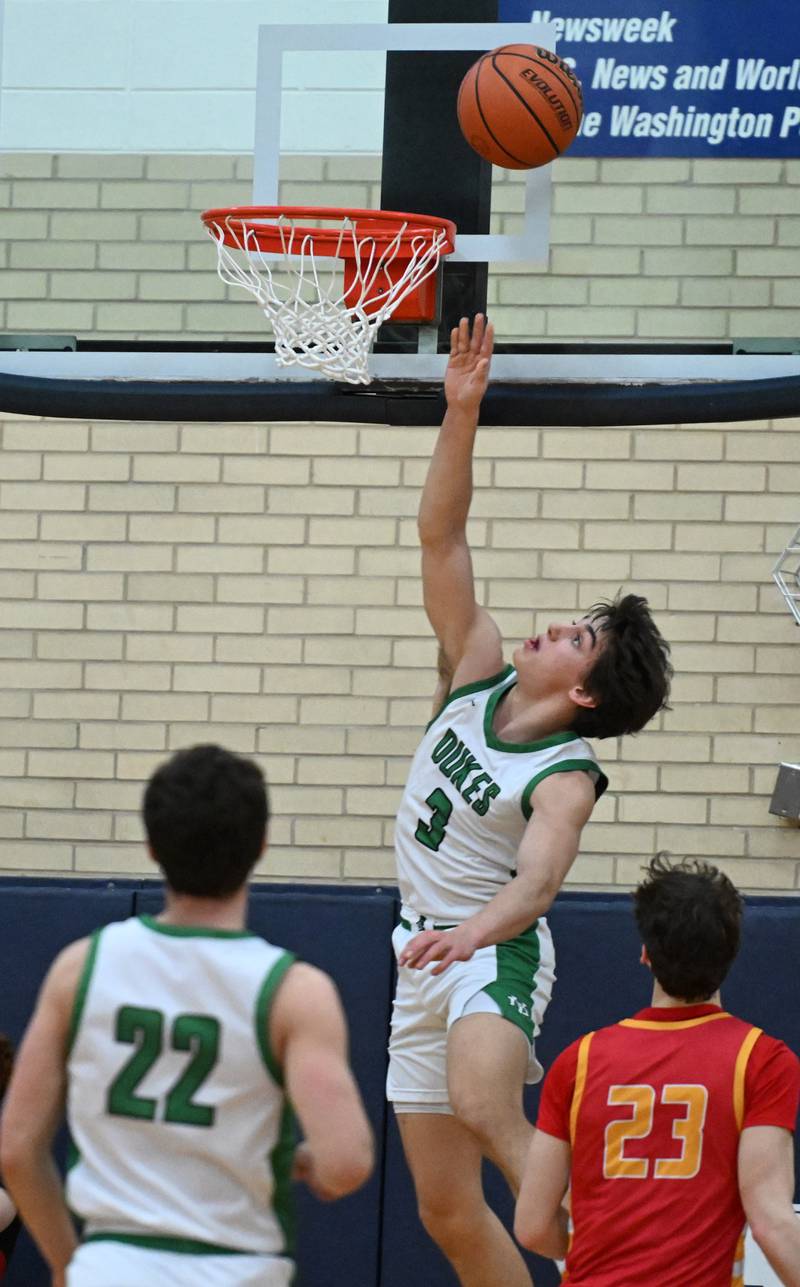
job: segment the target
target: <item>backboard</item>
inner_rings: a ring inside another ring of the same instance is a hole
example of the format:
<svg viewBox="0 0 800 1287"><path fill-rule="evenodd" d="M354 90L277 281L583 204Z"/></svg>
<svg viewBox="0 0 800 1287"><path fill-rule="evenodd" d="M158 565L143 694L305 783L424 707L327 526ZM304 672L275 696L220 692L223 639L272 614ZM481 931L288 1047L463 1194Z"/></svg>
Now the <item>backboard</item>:
<svg viewBox="0 0 800 1287"><path fill-rule="evenodd" d="M2 9L0 103L5 269L0 328L4 333L108 345L226 343L270 346L272 335L251 299L216 279L214 252L197 217L204 208L262 200L276 191L285 203L414 209L413 201L444 203L429 191L435 181L466 208L449 274L458 280L445 320L487 305L501 350L560 376L576 354L600 380L611 373L603 347L621 350L622 363L655 347L717 354L793 354L800 345L798 163L789 154L792 130L779 40L796 20L783 0L765 0L756 30L748 6L736 0L741 49L726 29L716 58L705 19L680 0L667 23L659 6L644 0L624 23L609 4L575 0L568 10L521 0L463 0L456 23L441 0L340 0L334 10L322 0L298 0L290 15L278 0L178 0L163 6L154 0L7 0ZM444 76L426 74L438 58L470 60L484 45L541 36L573 62L584 87L587 125L566 157L529 174L487 168L466 146L421 171L440 139L458 136L451 88L446 111L432 90ZM442 368L443 333L420 355L416 336L389 326L379 336L376 357L397 355L404 374L436 379ZM716 143L698 129L708 97L734 96L741 121ZM665 82L661 107L636 86L642 80ZM672 129L672 99L684 103L684 134ZM772 113L771 137L746 123ZM725 80L720 90L699 85L705 79ZM675 89L680 74L696 88Z"/></svg>

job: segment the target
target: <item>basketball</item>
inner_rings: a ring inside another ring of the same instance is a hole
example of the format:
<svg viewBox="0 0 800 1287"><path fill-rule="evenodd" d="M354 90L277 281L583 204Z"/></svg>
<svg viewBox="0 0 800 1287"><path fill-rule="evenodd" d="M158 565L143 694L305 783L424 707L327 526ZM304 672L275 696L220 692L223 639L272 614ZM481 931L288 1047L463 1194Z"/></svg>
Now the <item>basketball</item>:
<svg viewBox="0 0 800 1287"><path fill-rule="evenodd" d="M583 113L583 101L580 83L571 68L552 51L532 45L509 44L487 52L469 70L461 83L457 104L458 120L466 141L481 157L495 165L511 169L531 169L547 164L563 153L575 139Z"/></svg>

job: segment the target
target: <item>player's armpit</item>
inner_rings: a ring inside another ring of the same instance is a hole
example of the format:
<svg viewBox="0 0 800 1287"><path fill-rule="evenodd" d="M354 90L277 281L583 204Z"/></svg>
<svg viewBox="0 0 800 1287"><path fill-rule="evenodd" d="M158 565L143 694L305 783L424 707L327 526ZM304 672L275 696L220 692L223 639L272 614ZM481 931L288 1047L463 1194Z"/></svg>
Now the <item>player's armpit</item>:
<svg viewBox="0 0 800 1287"><path fill-rule="evenodd" d="M372 1134L360 1095L348 1063L346 1022L336 988L325 973L300 962L292 966L281 983L271 1009L269 1024L269 1040L283 1071L287 1092L299 1119L306 1147L298 1159L300 1174L318 1196L329 1199L342 1197L358 1188L368 1178L373 1166Z"/></svg>
<svg viewBox="0 0 800 1287"><path fill-rule="evenodd" d="M744 1129L741 1134L738 1157L738 1175L741 1200L755 1240L785 1287L800 1287L800 1220L795 1213L792 1204L794 1185L794 1152L792 1135L783 1127L755 1126Z"/></svg>
<svg viewBox="0 0 800 1287"><path fill-rule="evenodd" d="M521 1245L551 1259L563 1259L568 1249L568 1213L562 1204L569 1185L571 1150L568 1142L536 1129L530 1146L515 1214L514 1233Z"/></svg>

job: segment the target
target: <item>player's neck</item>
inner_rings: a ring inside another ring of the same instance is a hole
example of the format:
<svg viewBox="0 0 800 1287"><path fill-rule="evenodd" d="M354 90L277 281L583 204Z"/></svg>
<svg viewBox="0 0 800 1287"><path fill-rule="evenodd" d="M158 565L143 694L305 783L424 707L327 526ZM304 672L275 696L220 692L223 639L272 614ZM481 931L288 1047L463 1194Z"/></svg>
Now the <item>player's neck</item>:
<svg viewBox="0 0 800 1287"><path fill-rule="evenodd" d="M492 729L503 741L515 743L537 742L567 729L575 710L573 703L561 694L551 694L538 699L522 692L519 685L515 684L508 691L496 708Z"/></svg>
<svg viewBox="0 0 800 1287"><path fill-rule="evenodd" d="M164 911L156 918L162 923L175 926L230 930L243 930L245 926L248 892L246 885L227 898L204 898L178 893L166 888Z"/></svg>
<svg viewBox="0 0 800 1287"><path fill-rule="evenodd" d="M669 1008L703 1004L721 1006L721 1000L719 990L705 1001L701 1002L675 998L666 993L657 981L654 981L651 1006L655 1008Z"/></svg>

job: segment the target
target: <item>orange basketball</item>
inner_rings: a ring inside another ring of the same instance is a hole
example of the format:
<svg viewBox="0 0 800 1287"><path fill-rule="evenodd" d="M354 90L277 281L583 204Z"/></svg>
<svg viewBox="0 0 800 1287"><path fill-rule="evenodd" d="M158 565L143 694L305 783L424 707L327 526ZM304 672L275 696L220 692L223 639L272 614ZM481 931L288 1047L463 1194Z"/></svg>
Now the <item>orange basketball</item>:
<svg viewBox="0 0 800 1287"><path fill-rule="evenodd" d="M549 163L567 149L577 134L583 112L583 98L580 84L571 68L553 52L540 47L522 44L510 44L488 51L469 69L460 86L457 108L460 127L468 143L481 156L493 164L511 169L530 169Z"/></svg>

